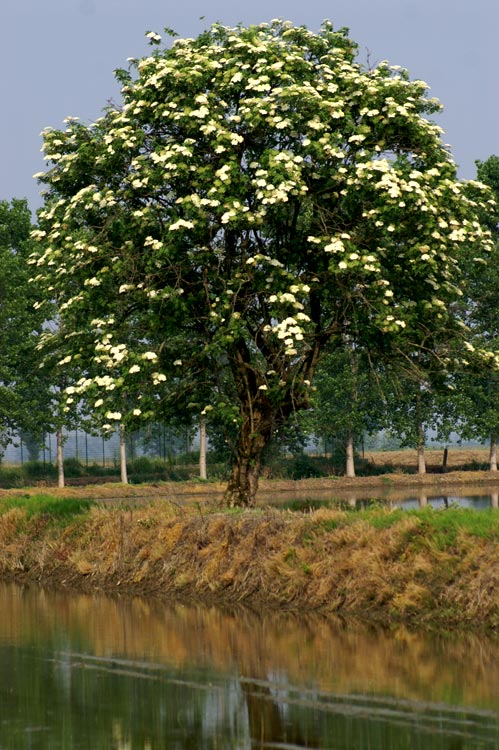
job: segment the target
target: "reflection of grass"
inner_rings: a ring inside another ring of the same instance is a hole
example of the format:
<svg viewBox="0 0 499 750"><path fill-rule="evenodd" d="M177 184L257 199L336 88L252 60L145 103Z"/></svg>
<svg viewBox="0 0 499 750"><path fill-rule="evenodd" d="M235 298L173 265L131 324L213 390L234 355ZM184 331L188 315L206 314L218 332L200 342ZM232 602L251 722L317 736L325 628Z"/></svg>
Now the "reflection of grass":
<svg viewBox="0 0 499 750"><path fill-rule="evenodd" d="M284 510L288 510L302 512L306 512L322 508L340 507L343 501L333 499L323 500L312 498L300 499L292 499L284 502L279 506Z"/></svg>

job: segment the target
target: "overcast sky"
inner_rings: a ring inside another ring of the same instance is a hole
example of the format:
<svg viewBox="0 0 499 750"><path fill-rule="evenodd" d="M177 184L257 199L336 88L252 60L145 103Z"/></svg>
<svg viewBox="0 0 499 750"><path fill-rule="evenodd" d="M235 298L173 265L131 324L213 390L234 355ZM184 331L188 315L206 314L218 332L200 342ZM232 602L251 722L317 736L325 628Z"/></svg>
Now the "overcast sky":
<svg viewBox="0 0 499 750"><path fill-rule="evenodd" d="M164 0L0 0L1 115L0 131L3 154L0 178L0 199L27 197L33 210L40 206L39 189L31 175L43 169L40 132L45 126L60 127L65 116L77 116L88 122L95 120L109 99L120 100L112 70L127 66L126 59L148 53L144 33L150 29L161 33L165 27L173 28L182 36L194 36L215 20L226 24L257 23L279 17L317 29L323 19L330 19L336 28L347 26L353 39L359 44L364 60L368 52L371 64L384 59L407 68L412 78L424 79L444 105L444 113L438 118L463 178L475 177L475 161L499 152L499 0L300 0L210 0L176 0L175 4Z"/></svg>

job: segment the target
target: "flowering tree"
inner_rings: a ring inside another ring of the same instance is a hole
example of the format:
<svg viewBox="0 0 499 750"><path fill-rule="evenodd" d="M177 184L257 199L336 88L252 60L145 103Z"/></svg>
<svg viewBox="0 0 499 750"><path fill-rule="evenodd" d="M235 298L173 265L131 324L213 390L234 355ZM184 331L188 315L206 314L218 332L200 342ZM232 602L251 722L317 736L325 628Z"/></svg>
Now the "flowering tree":
<svg viewBox="0 0 499 750"><path fill-rule="evenodd" d="M152 417L160 405L190 406L201 414L220 407L239 426L227 496L228 504L252 504L255 498L262 452L277 427L296 410L307 406L313 375L324 347L350 333L352 319L361 341L383 345L392 337L409 339L420 326L436 331L448 318L448 302L456 296L456 266L462 245L484 241L474 202L456 176L455 165L440 139L441 130L427 118L440 106L427 96L427 84L384 62L369 70L356 61L356 44L326 21L318 33L277 20L259 26L228 28L218 23L195 39L177 39L167 48L156 33L149 32L152 54L117 72L122 88L122 105L111 107L91 126L70 118L63 129L45 131L45 154L50 168L40 178L47 188L37 236L46 248L36 259L36 277L61 298L67 353L62 362L70 365L78 357L90 373L76 384L79 396L101 389L97 404L110 421ZM117 409L114 391L127 392L126 407Z"/></svg>

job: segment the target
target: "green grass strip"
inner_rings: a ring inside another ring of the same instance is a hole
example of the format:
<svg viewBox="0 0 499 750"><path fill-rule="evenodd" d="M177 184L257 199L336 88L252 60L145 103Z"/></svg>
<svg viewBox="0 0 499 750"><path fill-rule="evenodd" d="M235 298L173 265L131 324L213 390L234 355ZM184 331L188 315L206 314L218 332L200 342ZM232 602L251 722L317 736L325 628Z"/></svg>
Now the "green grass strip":
<svg viewBox="0 0 499 750"><path fill-rule="evenodd" d="M73 516L82 514L88 511L91 507L95 505L95 502L89 499L71 498L58 498L48 495L41 494L39 495L33 495L6 497L0 498L0 514L3 514L14 508L19 508L25 510L28 518L38 515L49 516L54 519L68 519Z"/></svg>

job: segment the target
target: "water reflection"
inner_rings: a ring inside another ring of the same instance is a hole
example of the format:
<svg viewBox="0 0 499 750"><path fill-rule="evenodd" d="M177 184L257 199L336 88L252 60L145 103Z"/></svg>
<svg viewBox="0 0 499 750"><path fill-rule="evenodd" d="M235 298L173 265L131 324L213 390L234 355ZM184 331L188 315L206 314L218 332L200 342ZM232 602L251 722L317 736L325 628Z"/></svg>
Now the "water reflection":
<svg viewBox="0 0 499 750"><path fill-rule="evenodd" d="M474 487L463 487L458 485L436 490L427 487L394 489L389 487L368 491L364 488L325 490L304 491L299 488L285 493L275 493L267 498L261 498L261 504L270 504L293 510L304 510L321 507L345 507L360 510L378 503L388 508L416 509L430 506L436 509L457 507L481 510L499 507L499 493L496 485L490 487L485 485Z"/></svg>
<svg viewBox="0 0 499 750"><path fill-rule="evenodd" d="M124 748L333 748L337 750L368 747L372 750L495 748L499 745L499 642L474 635L445 637L416 634L405 629L389 632L324 617L294 616L165 605L157 601L112 599L0 585L0 749L28 748Z"/></svg>

